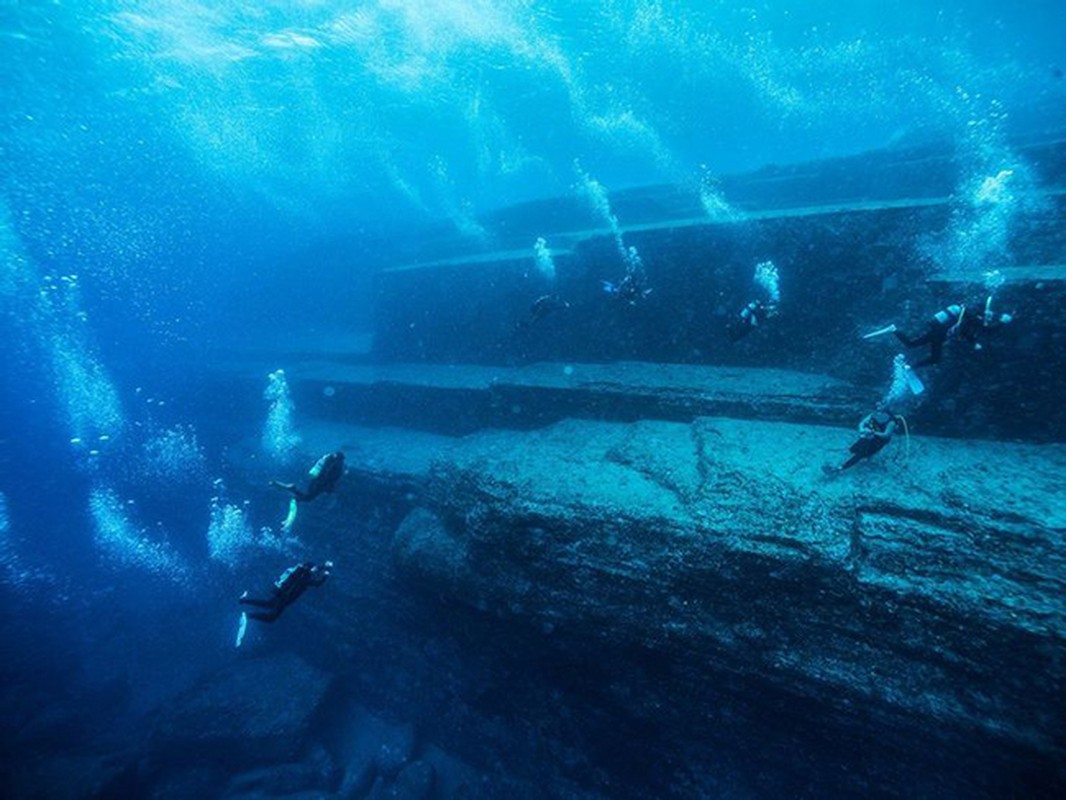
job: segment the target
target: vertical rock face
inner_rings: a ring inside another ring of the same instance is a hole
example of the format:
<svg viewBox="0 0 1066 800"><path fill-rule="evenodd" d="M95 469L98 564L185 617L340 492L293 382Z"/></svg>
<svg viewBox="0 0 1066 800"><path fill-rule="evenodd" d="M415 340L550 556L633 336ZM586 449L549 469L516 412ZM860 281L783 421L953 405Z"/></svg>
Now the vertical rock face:
<svg viewBox="0 0 1066 800"><path fill-rule="evenodd" d="M677 203L676 189L647 190L642 202L629 204L617 197L627 243L640 249L654 291L638 308L620 307L604 298L600 281L617 280L622 269L613 238L602 231L564 229L570 253L559 261L556 283L549 288L535 274L530 243L547 229L529 235L526 255L508 250L495 259L482 253L420 268L387 270L378 276L375 355L385 361L494 364L536 361L602 362L623 360L816 370L882 391L897 343L891 338L861 343L861 334L892 322L914 335L948 303L984 304L983 271L995 267L1005 276L995 302L1000 310L1016 312L1017 322L987 336L982 352L953 342L936 377L935 393L954 402L928 405L921 410L923 429L953 435L1066 441L1066 411L1058 400L1066 391L1066 324L1060 311L1066 299L1066 234L1061 223L1066 206L1066 142L1018 149L1041 176L1040 192L1027 198L1003 236L1010 244L993 265L976 262L961 270L951 249L965 202L954 197L957 167L950 152L872 154L840 162L813 164L777 175L740 177L728 187L748 215L739 222L712 225L697 209ZM752 299L754 265L771 258L782 273L781 315L742 343L730 344L724 330L728 319ZM520 332L514 323L528 316L531 301L551 288L571 306ZM520 223L516 213L500 233L505 240Z"/></svg>
<svg viewBox="0 0 1066 800"><path fill-rule="evenodd" d="M586 662L591 648L620 660L605 667L617 680L607 691L627 695L626 714L654 725L710 740L748 737L775 716L772 735L782 740L848 741L849 732L881 730L874 752L919 763L932 751L974 767L972 780L1018 780L1026 761L1046 785L1066 756L1062 693L1066 670L1066 511L1057 494L1066 459L1063 449L926 441L907 467L885 459L831 479L821 472L824 454L843 444L837 431L789 425L702 419L691 425L646 422L627 426L568 421L536 434L488 434L465 440L434 465L423 507L411 512L393 538L394 561L414 586L545 635ZM626 685L626 652L665 666L653 684ZM1007 485L990 464L1014 464L1020 479ZM733 718L727 730L707 721Z"/></svg>

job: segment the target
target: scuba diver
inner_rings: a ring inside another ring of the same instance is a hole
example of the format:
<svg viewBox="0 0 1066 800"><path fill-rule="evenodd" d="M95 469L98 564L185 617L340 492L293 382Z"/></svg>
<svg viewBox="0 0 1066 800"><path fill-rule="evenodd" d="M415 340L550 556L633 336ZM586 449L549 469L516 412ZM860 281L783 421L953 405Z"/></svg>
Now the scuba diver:
<svg viewBox="0 0 1066 800"><path fill-rule="evenodd" d="M563 300L556 294L546 294L537 298L531 305L527 316L515 324L515 331L523 330L535 324L553 312L570 308L570 303Z"/></svg>
<svg viewBox="0 0 1066 800"><path fill-rule="evenodd" d="M271 486L282 489L291 493L297 502L311 502L322 494L332 492L337 482L344 473L345 457L343 451L336 451L322 456L309 471L310 480L307 491L302 491L294 484L288 484L275 480L271 480Z"/></svg>
<svg viewBox="0 0 1066 800"><path fill-rule="evenodd" d="M343 451L335 451L322 456L309 471L310 480L306 491L301 490L294 484L287 484L272 479L271 486L290 492L293 496L290 502L288 513L281 526L284 532L291 530L297 515L298 503L311 502L324 493L331 493L344 473L345 457Z"/></svg>
<svg viewBox="0 0 1066 800"><path fill-rule="evenodd" d="M859 439L848 448L852 455L837 469L827 464L824 468L827 474L848 469L863 460L870 458L888 445L898 428L902 427L908 436L906 421L904 417L895 414L884 407L880 407L862 419L858 427Z"/></svg>
<svg viewBox="0 0 1066 800"><path fill-rule="evenodd" d="M760 300L753 300L744 307L734 318L727 327L727 332L731 341L736 342L745 337L763 323L777 315L778 311L777 304L764 302Z"/></svg>
<svg viewBox="0 0 1066 800"><path fill-rule="evenodd" d="M619 284L604 280L600 282L605 293L616 298L629 306L635 306L651 294L653 289L646 287L647 275L641 258L636 248L631 246L627 249L623 248L622 257L626 267L626 273Z"/></svg>
<svg viewBox="0 0 1066 800"><path fill-rule="evenodd" d="M239 604L260 608L265 610L250 613L242 611L239 623L235 646L240 647L246 634L248 618L255 619L265 623L272 623L311 586L317 587L323 585L330 575L334 563L328 560L321 566L310 563L300 563L285 570L274 583L268 599L251 598L246 590L239 599Z"/></svg>
<svg viewBox="0 0 1066 800"><path fill-rule="evenodd" d="M950 305L934 314L923 332L916 337L909 336L901 331L893 324L865 336L870 338L891 332L907 349L928 345L930 350L928 355L914 364L914 368L938 364L941 360L944 344L950 339L961 340L973 345L975 350L983 349L978 337L998 326L1010 323L1014 319L1012 314L1004 313L997 316L992 313L991 306L992 297L990 295L983 308L968 306L962 303Z"/></svg>
<svg viewBox="0 0 1066 800"><path fill-rule="evenodd" d="M330 560L320 566L306 562L290 567L284 571L274 583L270 597L264 600L249 597L246 590L239 599L240 604L265 609L265 611L248 613L247 617L269 623L273 622L311 586L317 587L323 585L330 575L333 564Z"/></svg>
<svg viewBox="0 0 1066 800"><path fill-rule="evenodd" d="M748 303L732 320L727 327L728 336L732 342L737 342L745 337L758 327L777 315L781 297L779 271L772 261L759 262L755 267L753 282L761 291L765 298L757 298Z"/></svg>
<svg viewBox="0 0 1066 800"><path fill-rule="evenodd" d="M616 284L606 280L601 281L604 292L619 299L630 306L635 306L651 294L653 290L644 286L644 279L638 271L630 269L620 283Z"/></svg>

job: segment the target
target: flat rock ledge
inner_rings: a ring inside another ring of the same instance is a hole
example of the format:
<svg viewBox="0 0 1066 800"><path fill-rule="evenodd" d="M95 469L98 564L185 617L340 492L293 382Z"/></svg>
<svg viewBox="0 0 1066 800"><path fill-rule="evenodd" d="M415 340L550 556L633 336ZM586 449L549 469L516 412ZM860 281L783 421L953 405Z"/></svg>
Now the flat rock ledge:
<svg viewBox="0 0 1066 800"><path fill-rule="evenodd" d="M701 417L691 424L566 421L534 433L488 432L456 440L392 440L391 447L404 451L406 469L390 467L383 448L372 454L354 444L353 467L358 472L360 455L376 464L367 474L421 485L420 504L396 531L392 554L401 574L432 594L588 647L639 648L684 662L688 682L741 691L783 693L845 725L878 719L905 743L908 730L929 729L963 741L973 733L1062 764L1066 729L1061 703L1066 675L1066 509L1060 493L1066 462L1066 447L915 439L905 461L903 442L845 474L825 475L822 464L842 461L851 434L841 429ZM415 476L410 470L415 442L433 447ZM685 713L714 715L694 689Z"/></svg>

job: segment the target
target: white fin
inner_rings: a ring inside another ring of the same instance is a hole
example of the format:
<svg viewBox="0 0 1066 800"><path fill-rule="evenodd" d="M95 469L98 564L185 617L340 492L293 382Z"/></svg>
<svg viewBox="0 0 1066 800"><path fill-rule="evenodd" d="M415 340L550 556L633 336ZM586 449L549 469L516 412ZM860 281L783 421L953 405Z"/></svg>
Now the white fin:
<svg viewBox="0 0 1066 800"><path fill-rule="evenodd" d="M909 365L905 367L904 375L908 386L914 395L918 395L924 392L925 388L922 381Z"/></svg>
<svg viewBox="0 0 1066 800"><path fill-rule="evenodd" d="M862 339L872 339L886 334L895 332L897 328L895 324L891 324L887 326L867 334L863 335Z"/></svg>
<svg viewBox="0 0 1066 800"><path fill-rule="evenodd" d="M236 648L241 647L247 630L248 618L246 613L242 612L240 616L236 638L235 645Z"/></svg>
<svg viewBox="0 0 1066 800"><path fill-rule="evenodd" d="M288 533L291 531L297 517L298 507L297 501L294 499L290 499L289 510L287 515L281 524L281 528L283 532Z"/></svg>

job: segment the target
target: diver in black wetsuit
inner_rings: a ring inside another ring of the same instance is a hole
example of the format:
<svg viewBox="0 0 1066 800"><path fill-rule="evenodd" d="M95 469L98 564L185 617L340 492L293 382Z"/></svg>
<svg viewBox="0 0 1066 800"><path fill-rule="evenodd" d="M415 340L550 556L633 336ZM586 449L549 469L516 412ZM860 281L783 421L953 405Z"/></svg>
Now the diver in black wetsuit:
<svg viewBox="0 0 1066 800"><path fill-rule="evenodd" d="M990 296L983 307L960 304L952 304L938 312L932 317L923 333L913 339L891 325L890 329L899 341L909 348L919 347L928 344L930 348L929 355L912 366L916 367L938 364L941 359L944 344L950 339L962 341L972 345L975 350L983 349L979 339L988 333L1013 321L1014 317L1012 313L993 314L991 309L992 297Z"/></svg>
<svg viewBox="0 0 1066 800"><path fill-rule="evenodd" d="M850 446L851 457L840 467L840 471L848 469L862 460L870 458L888 445L897 429L901 424L905 424L902 417L894 414L886 409L881 408L863 418L858 427L859 439Z"/></svg>
<svg viewBox="0 0 1066 800"><path fill-rule="evenodd" d="M264 611L248 613L247 617L267 623L271 623L277 619L287 607L297 600L309 586L317 587L323 585L329 576L333 565L331 561L326 561L321 567L310 563L301 563L287 569L275 582L269 599L250 598L246 590L239 600L240 604L265 609Z"/></svg>
<svg viewBox="0 0 1066 800"><path fill-rule="evenodd" d="M603 291L630 306L635 306L650 295L653 290L645 286L643 274L636 269L629 269L619 284L615 284L609 281L601 281Z"/></svg>
<svg viewBox="0 0 1066 800"><path fill-rule="evenodd" d="M322 494L332 492L344 472L345 458L343 451L337 451L323 455L309 471L310 481L306 491L301 490L294 484L287 484L275 480L270 482L272 486L290 492L297 502L311 502Z"/></svg>
<svg viewBox="0 0 1066 800"><path fill-rule="evenodd" d="M892 331L900 342L907 348L915 348L929 344L930 354L912 366L919 367L940 363L944 344L949 338L956 337L975 342L977 331L981 325L981 317L975 312L969 311L964 304L952 304L937 312L930 320L925 330L918 336L913 338L898 330Z"/></svg>
<svg viewBox="0 0 1066 800"><path fill-rule="evenodd" d="M744 307L727 327L727 332L731 341L736 342L742 339L768 320L777 315L777 305L773 302L768 303L761 300L753 300Z"/></svg>
<svg viewBox="0 0 1066 800"><path fill-rule="evenodd" d="M531 305L527 317L516 323L515 330L520 331L533 325L553 312L570 308L570 304L562 299L556 294L548 294L538 297Z"/></svg>

